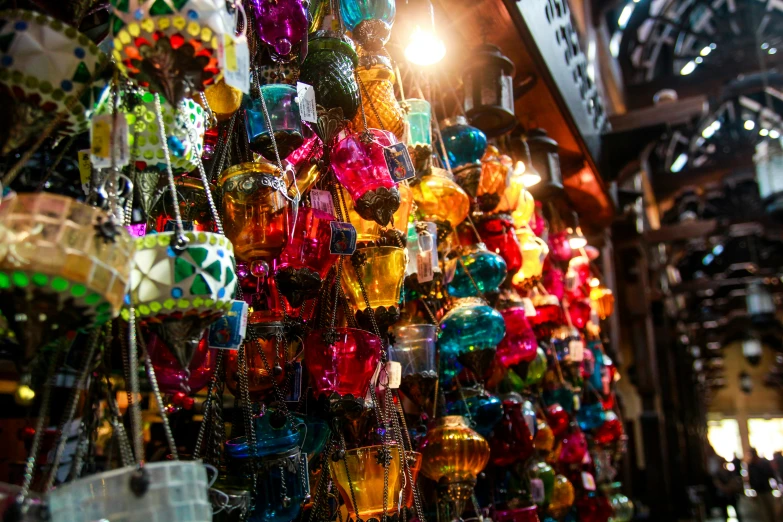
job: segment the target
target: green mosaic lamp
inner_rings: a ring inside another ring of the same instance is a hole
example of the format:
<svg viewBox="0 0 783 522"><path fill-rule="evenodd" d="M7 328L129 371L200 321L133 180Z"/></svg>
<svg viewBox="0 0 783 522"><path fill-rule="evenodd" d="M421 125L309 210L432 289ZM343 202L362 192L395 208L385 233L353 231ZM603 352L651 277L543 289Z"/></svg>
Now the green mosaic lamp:
<svg viewBox="0 0 783 522"><path fill-rule="evenodd" d="M207 232L186 232L188 244L179 252L173 248L176 232L164 232L156 234L149 234L137 239L128 300L142 324L159 336L167 345L183 368L188 368L190 360L197 347L205 328L225 314L231 307L237 288L236 266L233 245L226 237L220 234ZM129 319L129 308L122 309L123 318Z"/></svg>
<svg viewBox="0 0 783 522"><path fill-rule="evenodd" d="M101 325L118 315L126 293L135 247L133 240L124 228L113 229L111 234L106 234L106 228L99 225L108 219L104 211L64 196L41 192L6 196L0 203L0 309L21 348L16 361L23 367L33 358L39 349L68 333Z"/></svg>

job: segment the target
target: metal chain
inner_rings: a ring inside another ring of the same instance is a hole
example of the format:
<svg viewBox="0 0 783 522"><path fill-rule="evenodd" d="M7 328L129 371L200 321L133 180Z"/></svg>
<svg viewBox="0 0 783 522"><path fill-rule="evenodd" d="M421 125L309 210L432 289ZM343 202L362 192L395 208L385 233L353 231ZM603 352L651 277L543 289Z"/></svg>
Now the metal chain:
<svg viewBox="0 0 783 522"><path fill-rule="evenodd" d="M272 145L277 163L281 176L284 175L285 171L283 167L272 125L263 92L260 88L259 90L259 98L261 103L266 125L269 132Z"/></svg>
<svg viewBox="0 0 783 522"><path fill-rule="evenodd" d="M176 461L179 460L177 448L161 394L156 375L155 370L151 362L146 346L146 344L140 331L140 326L137 325L137 336L140 342L146 370L149 382L157 405L160 412L165 435L168 444L172 459Z"/></svg>
<svg viewBox="0 0 783 522"><path fill-rule="evenodd" d="M119 444L119 451L121 463L123 467L130 466L134 461L132 450L125 427L121 420L119 408L116 402L115 395L111 393L112 387L110 376L107 371L104 377L106 382L105 385L108 391L106 399L108 407L111 413L109 422L111 423L113 430L113 434L116 438ZM123 348L123 358L127 358L127 351ZM121 343L124 347L125 343Z"/></svg>
<svg viewBox="0 0 783 522"><path fill-rule="evenodd" d="M210 417L210 413L212 404L215 400L214 394L218 379L219 374L222 369L224 358L224 350L218 350L215 366L215 370L211 379L208 385L207 394L204 404L203 419L198 433L194 451L194 458L200 458L201 454L203 441L206 431L207 422Z"/></svg>
<svg viewBox="0 0 783 522"><path fill-rule="evenodd" d="M252 407L250 402L248 378L247 353L246 354L248 343L243 341L243 345L239 349L238 358L240 393L241 400L243 408L243 418L245 426L245 437L249 448L252 461L253 475L252 473L253 489L251 495L252 497L257 490L256 455L256 440L255 427L253 422Z"/></svg>
<svg viewBox="0 0 783 522"><path fill-rule="evenodd" d="M200 175L201 180L204 187L205 193L210 209L211 214L214 221L218 233L222 235L224 234L222 223L211 191L209 185L210 185L200 155L196 153L195 147L197 142L195 130L190 124L187 124L188 133L196 162Z"/></svg>
<svg viewBox="0 0 783 522"><path fill-rule="evenodd" d="M88 342L88 351L83 363L82 369L79 373L65 409L66 414L59 424L57 434L59 441L54 454L49 474L43 491L49 491L53 487L68 437L70 433L70 426L76 411L79 396L89 373L96 351L100 334L100 328L96 328L91 333Z"/></svg>
<svg viewBox="0 0 783 522"><path fill-rule="evenodd" d="M414 507L416 511L416 515L420 522L426 522L419 492L417 485L413 480L412 472L406 457L405 462L405 471L408 476L413 497L414 503ZM398 411L399 418L401 419L402 426L397 425L397 429L402 431L407 447L412 449L412 444L410 438L403 411L398 391L393 389L393 395L399 400L393 402L393 403Z"/></svg>
<svg viewBox="0 0 783 522"><path fill-rule="evenodd" d="M223 135L219 136L218 145L222 145L220 152L221 152L219 161L213 161L209 178L213 182L215 181L215 177L221 175L227 156L237 117L237 113L234 113L231 118L224 137Z"/></svg>
<svg viewBox="0 0 783 522"><path fill-rule="evenodd" d="M341 443L340 448L342 452L342 459L345 469L346 477L348 481L350 493L357 521L358 522L359 516L359 506L356 499L353 483L350 473L349 468L347 461L347 456L346 445L343 433L341 431L340 435L340 441ZM386 510L384 506L384 515Z"/></svg>
<svg viewBox="0 0 783 522"><path fill-rule="evenodd" d="M164 154L168 180L168 186L172 200L175 219L175 226L176 230L175 241L175 247L182 249L188 242L184 229L178 199L175 181L171 163L170 153L167 140L160 99L160 94L156 94L154 98L158 127L158 132L159 138ZM197 155L196 151L192 152Z"/></svg>
<svg viewBox="0 0 783 522"><path fill-rule="evenodd" d="M137 366L138 364L138 358L136 332L135 309L132 305L129 309L128 330L128 368L130 380L130 393L134 396L134 401L128 405L131 410L131 416L132 439L136 462L139 466L143 465L144 457L142 417L140 403L135 398L139 391L139 383Z"/></svg>

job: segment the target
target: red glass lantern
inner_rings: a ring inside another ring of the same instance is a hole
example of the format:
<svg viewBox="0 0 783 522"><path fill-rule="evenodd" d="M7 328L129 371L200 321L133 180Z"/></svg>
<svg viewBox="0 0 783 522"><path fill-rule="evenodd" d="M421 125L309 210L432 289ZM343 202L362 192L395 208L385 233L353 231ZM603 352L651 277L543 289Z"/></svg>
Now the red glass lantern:
<svg viewBox="0 0 783 522"><path fill-rule="evenodd" d="M280 264L276 272L276 278L278 289L288 300L292 307L297 308L308 298L315 297L324 277L337 260L337 256L330 253L331 223L335 217L325 212L311 208L303 208L298 211L293 235L289 239L280 256Z"/></svg>
<svg viewBox="0 0 783 522"><path fill-rule="evenodd" d="M612 444L619 440L622 436L624 431L622 423L617 415L612 411L607 411L604 423L596 429L593 435L593 439L595 443L604 446Z"/></svg>
<svg viewBox="0 0 783 522"><path fill-rule="evenodd" d="M574 505L579 514L579 522L608 522L614 514L614 510L609 500L606 496L593 492L591 492L577 499Z"/></svg>
<svg viewBox="0 0 783 522"><path fill-rule="evenodd" d="M338 179L351 196L356 211L363 219L376 221L381 226L389 225L394 213L400 206L400 195L390 174L385 158L384 149L397 143L397 139L391 132L374 129L368 129L374 139L368 143L363 142L362 135L345 131L338 136L338 141L331 151L331 164Z"/></svg>
<svg viewBox="0 0 783 522"><path fill-rule="evenodd" d="M536 356L538 344L532 328L526 316L525 307L519 306L500 310L506 325L506 333L503 339L497 347L497 356L503 367L508 368L522 362L531 362Z"/></svg>
<svg viewBox="0 0 783 522"><path fill-rule="evenodd" d="M568 427L570 421L568 412L559 404L552 404L546 408L545 412L547 423L553 432L555 437L559 437L565 433Z"/></svg>
<svg viewBox="0 0 783 522"><path fill-rule="evenodd" d="M564 324L563 312L558 299L554 296L536 294L532 299L536 311L535 315L528 318L530 323L534 330L537 337L541 337L545 338L550 337L553 329Z"/></svg>
<svg viewBox="0 0 783 522"><path fill-rule="evenodd" d="M574 464L581 463L587 452L587 441L583 432L579 429L576 429L564 435L561 444L560 452L558 458L559 462L566 464Z"/></svg>
<svg viewBox="0 0 783 522"><path fill-rule="evenodd" d="M382 347L381 339L367 331L351 328L337 328L335 342L330 344L328 330L315 330L308 335L304 342L307 366L316 395L324 394L328 396L334 393L344 396L363 398L368 391L371 379L379 360Z"/></svg>
<svg viewBox="0 0 783 522"><path fill-rule="evenodd" d="M562 270L552 265L548 258L546 259L542 278L542 284L548 293L554 296L559 300L563 299L565 292L565 278Z"/></svg>
<svg viewBox="0 0 783 522"><path fill-rule="evenodd" d="M202 338L193 354L187 370L182 369L181 365L163 341L151 332L147 338L146 348L153 366L161 393L166 394L184 393L188 394L195 393L205 387L213 375L218 351L208 347L208 331Z"/></svg>
<svg viewBox="0 0 783 522"><path fill-rule="evenodd" d="M477 229L482 240L490 251L500 255L506 263L508 277L512 276L518 272L523 263L520 245L517 239L513 223L510 219L501 217L492 217L480 221L476 225Z"/></svg>
<svg viewBox="0 0 783 522"><path fill-rule="evenodd" d="M568 304L568 311L571 322L577 329L583 329L586 325L590 318L591 312L592 311L589 300L578 300Z"/></svg>
<svg viewBox="0 0 783 522"><path fill-rule="evenodd" d="M491 454L491 461L498 466L507 466L517 462L527 460L532 454L534 449L533 444L533 438L522 411L523 403L514 397L503 400L503 416L499 422L495 424L489 441Z"/></svg>

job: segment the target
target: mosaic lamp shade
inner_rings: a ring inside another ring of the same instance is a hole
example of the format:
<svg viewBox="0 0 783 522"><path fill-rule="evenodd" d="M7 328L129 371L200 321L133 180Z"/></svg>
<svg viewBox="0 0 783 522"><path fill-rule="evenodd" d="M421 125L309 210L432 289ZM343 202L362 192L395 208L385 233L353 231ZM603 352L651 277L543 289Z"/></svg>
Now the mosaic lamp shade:
<svg viewBox="0 0 783 522"><path fill-rule="evenodd" d="M219 71L217 56L218 39L234 29L233 16L226 10L226 3L222 0L112 0L111 27L114 45L113 56L122 72L140 85L155 93L161 93L171 104L176 105L185 98L193 96L213 82Z"/></svg>
<svg viewBox="0 0 783 522"><path fill-rule="evenodd" d="M51 514L51 522L72 522L78 520L122 520L128 522L149 522L153 520L164 520L168 522L212 522L212 508L208 496L209 484L206 469L200 461L165 461L145 464L144 469L149 481L149 486L145 493L138 495L132 489L132 478L139 468L134 465L87 476L59 486L49 494L49 506Z"/></svg>
<svg viewBox="0 0 783 522"><path fill-rule="evenodd" d="M97 77L109 59L88 37L58 20L35 12L22 10L0 11L0 100L10 113L10 121L6 121L0 139L0 151L3 155L24 145L39 135L58 117L64 118L53 136L60 136L78 134L87 130L89 125L88 112L104 90L106 83Z"/></svg>
<svg viewBox="0 0 783 522"><path fill-rule="evenodd" d="M149 234L137 239L129 300L140 320L166 343L183 368L187 368L196 349L204 329L224 314L231 306L237 287L233 246L227 238L219 234L203 232L186 232L188 243L182 252L178 254L173 247L176 232L165 232L157 234ZM121 312L126 319L129 313L127 308Z"/></svg>
<svg viewBox="0 0 783 522"><path fill-rule="evenodd" d="M113 240L100 237L96 225L107 218L104 211L64 196L41 192L7 196L0 205L0 309L23 348L22 361L29 361L38 349L67 332L101 325L119 314L129 281L135 245L126 230L121 227Z"/></svg>

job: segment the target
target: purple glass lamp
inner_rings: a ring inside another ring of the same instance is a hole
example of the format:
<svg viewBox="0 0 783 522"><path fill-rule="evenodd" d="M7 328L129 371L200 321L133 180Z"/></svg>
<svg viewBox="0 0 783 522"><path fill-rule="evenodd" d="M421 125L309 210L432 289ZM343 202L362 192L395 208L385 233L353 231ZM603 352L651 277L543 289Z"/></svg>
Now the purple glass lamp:
<svg viewBox="0 0 783 522"><path fill-rule="evenodd" d="M255 19L255 28L261 40L272 48L277 56L286 57L291 53L293 46L301 42L306 37L308 28L307 11L301 0L250 0L249 4Z"/></svg>

